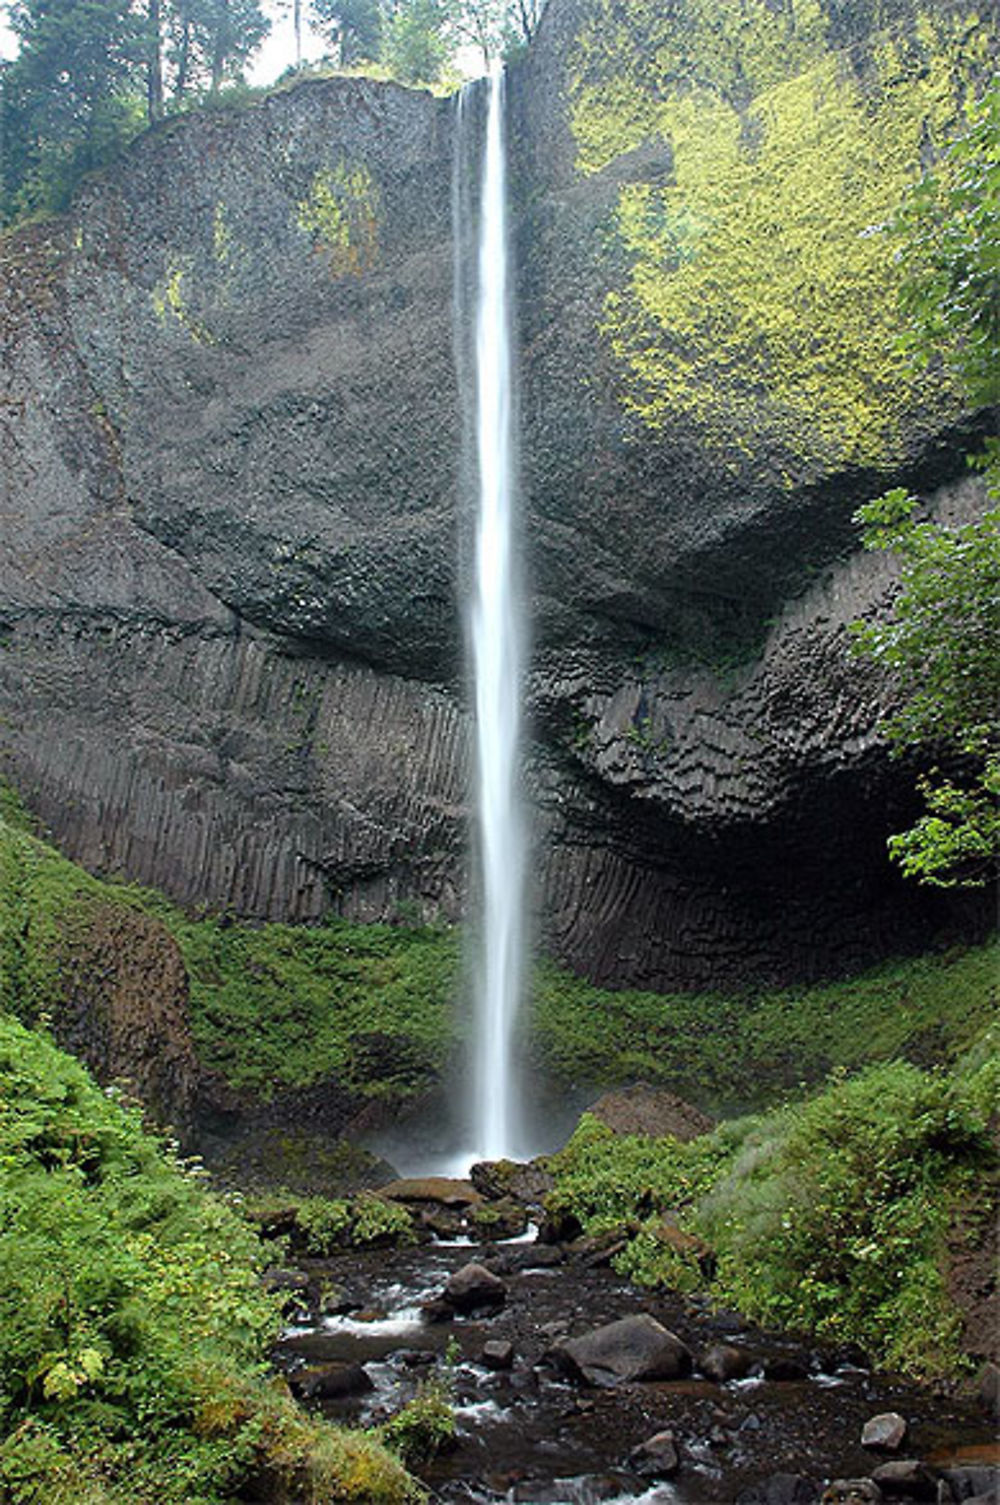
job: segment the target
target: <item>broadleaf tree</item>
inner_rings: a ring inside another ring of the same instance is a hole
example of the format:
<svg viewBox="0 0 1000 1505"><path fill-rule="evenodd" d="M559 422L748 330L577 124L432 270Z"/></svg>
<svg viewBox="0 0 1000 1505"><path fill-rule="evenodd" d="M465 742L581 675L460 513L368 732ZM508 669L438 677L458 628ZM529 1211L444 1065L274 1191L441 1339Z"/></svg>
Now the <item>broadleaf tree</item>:
<svg viewBox="0 0 1000 1505"><path fill-rule="evenodd" d="M933 765L917 781L927 809L913 827L890 838L889 851L907 876L938 886L984 886L996 873L1000 838L1000 440L993 439L969 463L984 474L991 508L977 521L951 526L921 518L919 500L898 488L858 509L865 547L893 552L902 560L899 588L889 620L854 623L855 651L884 664L895 676L901 696L899 708L883 727L898 751L917 746L949 765L946 772ZM986 405L1000 398L1000 86L995 85L971 109L966 127L911 193L893 227L902 236L903 308L909 322L904 344L921 364L942 363L963 386L974 403Z"/></svg>

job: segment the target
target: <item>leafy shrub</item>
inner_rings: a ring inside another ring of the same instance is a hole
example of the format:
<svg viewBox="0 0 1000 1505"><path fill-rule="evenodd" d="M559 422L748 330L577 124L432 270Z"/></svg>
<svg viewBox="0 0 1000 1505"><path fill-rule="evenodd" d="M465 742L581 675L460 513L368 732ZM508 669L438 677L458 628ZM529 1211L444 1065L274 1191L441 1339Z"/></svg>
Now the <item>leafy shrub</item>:
<svg viewBox="0 0 1000 1505"><path fill-rule="evenodd" d="M299 1204L295 1220L297 1233L306 1253L320 1258L349 1243L352 1224L351 1206L349 1201L341 1199L327 1199L316 1197L307 1199Z"/></svg>
<svg viewBox="0 0 1000 1505"><path fill-rule="evenodd" d="M405 1208L371 1193L362 1193L352 1199L326 1199L319 1197L305 1199L298 1206L295 1223L306 1253L320 1258L340 1249L378 1243L399 1244L415 1242L415 1236L412 1218Z"/></svg>
<svg viewBox="0 0 1000 1505"><path fill-rule="evenodd" d="M557 1179L555 1188L546 1199L546 1209L552 1213L572 1212L588 1234L599 1234L660 1212L687 1208L712 1185L733 1153L725 1135L706 1136L687 1145L672 1137L652 1138L635 1135L618 1135L591 1114L584 1114L566 1147L547 1162Z"/></svg>
<svg viewBox="0 0 1000 1505"><path fill-rule="evenodd" d="M334 1430L303 1418L267 1377L266 1356L279 1322L276 1299L263 1294L258 1277L265 1251L247 1225L143 1129L139 1115L96 1087L81 1068L42 1037L0 1014L0 1432L0 1497L20 1505L114 1501L118 1505L175 1505L231 1499L243 1481L263 1471L296 1480L303 1499L328 1499L332 1491L316 1481L337 1479L338 1498L402 1500L411 1487L406 1475L368 1440L342 1440Z"/></svg>
<svg viewBox="0 0 1000 1505"><path fill-rule="evenodd" d="M699 1210L698 1225L718 1248L721 1293L760 1321L858 1341L879 1361L930 1372L945 1372L957 1359L958 1315L949 1307L940 1266L941 1247L954 1199L990 1161L991 1153L983 1122L954 1083L901 1062L870 1070L854 1080L837 1079L822 1094L767 1121L749 1139L727 1175Z"/></svg>
<svg viewBox="0 0 1000 1505"><path fill-rule="evenodd" d="M977 1051L953 1079L900 1062L871 1068L852 1080L838 1073L818 1095L764 1117L734 1121L689 1144L614 1134L586 1114L566 1149L549 1160L557 1183L546 1204L551 1211L574 1213L588 1233L619 1229L629 1240L615 1267L640 1283L687 1289L707 1281L696 1238L708 1242L718 1263L712 1294L764 1324L809 1331L825 1339L859 1342L879 1362L927 1376L949 1374L961 1363L959 1319L947 1293L943 1269L944 1241L954 1207L961 1198L980 1204L984 1179L995 1178L996 1156L985 1128L998 1066ZM663 1212L669 1212L682 1237L663 1239Z"/></svg>
<svg viewBox="0 0 1000 1505"><path fill-rule="evenodd" d="M429 1462L440 1453L454 1447L456 1431L453 1403L455 1354L449 1344L443 1369L419 1383L415 1396L380 1428L381 1441L410 1468Z"/></svg>

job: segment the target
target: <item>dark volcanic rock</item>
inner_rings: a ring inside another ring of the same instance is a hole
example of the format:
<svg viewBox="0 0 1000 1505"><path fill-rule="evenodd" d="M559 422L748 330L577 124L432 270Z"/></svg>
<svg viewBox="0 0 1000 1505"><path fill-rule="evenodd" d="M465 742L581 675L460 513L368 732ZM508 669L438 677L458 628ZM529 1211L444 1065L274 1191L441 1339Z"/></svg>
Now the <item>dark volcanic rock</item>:
<svg viewBox="0 0 1000 1505"><path fill-rule="evenodd" d="M900 1447L907 1434L907 1424L904 1418L895 1412L886 1412L872 1417L865 1423L861 1438L862 1445L869 1448L895 1451Z"/></svg>
<svg viewBox="0 0 1000 1505"><path fill-rule="evenodd" d="M466 1313L481 1310L495 1309L503 1305L506 1299L507 1289L503 1280L480 1264L472 1262L466 1265L450 1276L444 1287L443 1297L455 1310Z"/></svg>
<svg viewBox="0 0 1000 1505"><path fill-rule="evenodd" d="M707 1377L721 1383L747 1377L754 1364L754 1357L750 1352L735 1345L723 1344L716 1344L699 1358L698 1367Z"/></svg>
<svg viewBox="0 0 1000 1505"><path fill-rule="evenodd" d="M715 1126L715 1120L670 1092L642 1083L603 1094L587 1111L619 1135L639 1134L657 1137L669 1135L683 1142L688 1142L711 1131Z"/></svg>
<svg viewBox="0 0 1000 1505"><path fill-rule="evenodd" d="M809 1480L798 1474L779 1473L771 1476L759 1484L741 1492L736 1498L736 1505L815 1505L816 1492Z"/></svg>
<svg viewBox="0 0 1000 1505"><path fill-rule="evenodd" d="M639 1313L610 1323L583 1336L558 1343L552 1351L557 1363L570 1373L595 1383L622 1380L676 1379L691 1370L691 1355L685 1344L647 1313Z"/></svg>
<svg viewBox="0 0 1000 1505"><path fill-rule="evenodd" d="M396 1179L378 1188L379 1195L391 1201L397 1201L406 1204L439 1204L448 1208L461 1210L479 1204L482 1200L479 1193L469 1181L441 1176Z"/></svg>
<svg viewBox="0 0 1000 1505"><path fill-rule="evenodd" d="M363 1366L355 1363L347 1363L308 1368L291 1375L289 1382L294 1391L308 1399L341 1399L369 1393L374 1389L373 1383Z"/></svg>
<svg viewBox="0 0 1000 1505"><path fill-rule="evenodd" d="M481 1238L504 1240L518 1237L525 1232L528 1224L527 1209L518 1202L508 1199L483 1204L470 1209L468 1217L469 1228Z"/></svg>
<svg viewBox="0 0 1000 1505"><path fill-rule="evenodd" d="M937 1478L934 1472L919 1460L894 1460L881 1465L873 1471L873 1479L887 1496L907 1496L917 1500L934 1500L937 1496Z"/></svg>
<svg viewBox="0 0 1000 1505"><path fill-rule="evenodd" d="M469 721L459 659L469 525L458 454L463 408L453 359L451 186L456 104L391 84L344 78L302 82L241 110L178 118L143 136L109 175L82 185L67 218L5 236L0 255L4 441L0 463L0 706L10 775L67 852L91 868L159 884L175 898L265 919L392 918L403 901L427 917L458 917L465 886ZM883 558L851 556L853 507L901 475L945 487L938 504L957 513L979 504L978 482L948 483L964 471L954 401L926 375L913 391L886 390L883 354L893 341L868 269L796 267L775 319L723 298L662 330L647 310L628 307L629 325L655 369L647 380L606 324L643 283L643 257L682 288L724 237L668 246L668 225L701 224L703 206L663 204L686 178L669 112L692 83L650 78L645 60L672 48L732 71L695 115L722 110L737 215L757 203L755 174L791 185L765 235L747 218L751 265L783 229L813 249L841 231L856 251L854 172L819 116L800 132L833 190L826 227L795 201L797 176L768 166L774 85L792 68L824 68L842 39L797 38L756 77L756 37L724 57L702 37L673 36L688 7L625 6L615 28L596 26L597 0L551 0L531 55L510 80L531 637L529 768L545 946L597 980L665 988L839 970L924 940L955 902L907 889L888 871L884 838L913 814L911 770L891 763L875 732L887 686L846 657L846 623L889 599L892 569ZM835 85L803 91L840 110L871 159L887 132L910 179L922 148L923 79L941 76L910 0L894 7L907 64L888 87L860 11ZM626 138L594 146L579 89L584 56L593 97L626 81L638 100ZM979 55L947 40L971 9L960 0L941 21L947 55ZM766 347L771 326L798 330L790 349ZM649 197L649 221L635 231L635 194ZM872 322L877 359L856 343ZM752 347L723 348L731 325Z"/></svg>
<svg viewBox="0 0 1000 1505"><path fill-rule="evenodd" d="M55 946L64 1002L52 1021L57 1041L83 1059L103 1084L120 1083L130 1089L163 1127L170 1123L183 1135L191 1126L201 1075L193 1047L188 1017L189 999L188 977L178 945L160 921L135 909L110 905L83 909L65 924Z"/></svg>
<svg viewBox="0 0 1000 1505"><path fill-rule="evenodd" d="M539 1207L554 1184L554 1176L538 1162L522 1163L506 1159L502 1160L478 1162L472 1166L469 1174L473 1185L487 1200L501 1200L512 1199L531 1207Z"/></svg>
<svg viewBox="0 0 1000 1505"><path fill-rule="evenodd" d="M650 1478L671 1478L680 1468L680 1459L673 1431L666 1430L657 1433L638 1445L629 1456L629 1463L640 1476Z"/></svg>

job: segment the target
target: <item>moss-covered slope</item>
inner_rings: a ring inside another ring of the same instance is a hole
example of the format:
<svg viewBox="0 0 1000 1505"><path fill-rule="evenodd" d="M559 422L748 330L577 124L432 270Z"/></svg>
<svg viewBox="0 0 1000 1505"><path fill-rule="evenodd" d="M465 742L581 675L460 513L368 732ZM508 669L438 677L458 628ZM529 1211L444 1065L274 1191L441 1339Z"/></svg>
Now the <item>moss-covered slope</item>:
<svg viewBox="0 0 1000 1505"><path fill-rule="evenodd" d="M10 801L0 825L0 989L5 1007L29 1023L48 1017L55 1032L110 1077L129 1077L143 1094L140 1052L179 1051L189 1074L208 1073L252 1102L324 1082L336 1083L356 1110L367 1097L401 1104L441 1080L461 1040L461 944L458 930L404 925L251 926L226 916L186 913L150 890L99 881L26 829ZM529 1054L547 1076L583 1088L643 1079L672 1085L700 1103L723 1111L765 1105L788 1088L819 1080L831 1069L904 1056L925 1067L952 1061L975 1042L995 1014L1000 990L994 945L981 945L895 961L850 979L795 989L676 994L601 989L547 962L537 968L526 1023ZM94 935L119 934L127 948L140 935L159 934L163 971L149 971L145 992L124 1020L131 1030L111 1061L100 1046L113 1024L99 1006L113 997L115 969ZM134 1013L144 1004L148 1039L138 1032Z"/></svg>
<svg viewBox="0 0 1000 1505"><path fill-rule="evenodd" d="M898 349L895 248L884 226L920 170L954 130L970 93L989 70L994 24L976 3L933 5L910 0L845 8L828 0L782 5L762 0L690 0L668 7L651 0L587 4L570 61L572 126L582 173L601 173L632 153L642 161L636 172L624 172L609 219L610 255L623 269L607 293L599 326L619 362L621 401L653 428L686 423L736 471L753 462L766 464L777 483L791 488L806 476L852 465L884 466L913 452L916 436L959 414L961 402L940 378L917 376Z"/></svg>

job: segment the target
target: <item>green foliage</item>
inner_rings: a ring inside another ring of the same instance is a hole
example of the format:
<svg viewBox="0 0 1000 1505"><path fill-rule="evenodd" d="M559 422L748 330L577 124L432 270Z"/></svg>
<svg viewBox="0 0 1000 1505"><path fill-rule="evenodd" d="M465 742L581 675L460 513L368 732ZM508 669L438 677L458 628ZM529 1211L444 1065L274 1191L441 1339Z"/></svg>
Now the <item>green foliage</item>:
<svg viewBox="0 0 1000 1505"><path fill-rule="evenodd" d="M59 957L73 954L74 937L85 936L91 916L116 904L139 908L163 921L181 947L190 980L191 1015L199 1059L237 1087L264 1096L333 1076L361 1094L399 1098L418 1093L439 1077L457 1043L453 1002L458 988L460 949L458 932L432 927L346 924L252 926L221 916L188 916L154 893L96 880L23 829L0 824L0 988L9 1006L28 1022L59 1011L65 993ZM969 1049L1000 1001L995 951L987 946L892 962L846 981L732 997L714 993L670 995L600 989L548 963L537 968L530 1022L530 1046L538 1064L564 1081L619 1082L640 1079L664 1083L700 1102L729 1110L770 1102L781 1088L821 1079L829 1069L906 1054L919 1063L952 1059Z"/></svg>
<svg viewBox="0 0 1000 1505"><path fill-rule="evenodd" d="M440 1453L455 1446L456 1426L453 1407L453 1364L449 1351L444 1368L420 1383L415 1397L379 1428L380 1441L408 1467L416 1467L430 1462Z"/></svg>
<svg viewBox="0 0 1000 1505"><path fill-rule="evenodd" d="M908 876L940 886L982 886L993 876L1000 848L1000 750L996 716L1000 695L1000 661L995 650L1000 633L1000 508L992 509L976 522L954 527L916 519L917 499L900 487L858 509L866 548L894 551L902 560L899 589L889 619L854 623L854 649L892 672L901 692L901 708L883 723L883 730L899 750L919 745L964 761L969 772L960 784L935 770L918 781L929 811L911 829L890 838L890 851ZM990 491L1000 499L1000 469L994 452Z"/></svg>
<svg viewBox="0 0 1000 1505"><path fill-rule="evenodd" d="M66 4L24 0L11 11L11 23L21 45L17 59L0 66L0 136L5 144L0 163L0 223L29 212L51 212L65 207L71 189L83 174L106 163L142 125L142 106L134 91L147 42L142 18L123 0L72 0Z"/></svg>
<svg viewBox="0 0 1000 1505"><path fill-rule="evenodd" d="M200 1058L237 1086L266 1095L277 1085L302 1085L332 1075L365 1094L401 1097L424 1090L442 1070L453 1042L452 1000L457 983L458 949L455 935L441 929L333 923L310 928L273 924L257 928L208 918L192 920L168 911L163 917L181 946L190 975L193 1030Z"/></svg>
<svg viewBox="0 0 1000 1505"><path fill-rule="evenodd" d="M1000 696L1000 661L995 650L1000 632L1000 506L975 523L951 527L916 519L917 499L897 488L863 506L856 515L866 548L892 551L902 559L900 585L889 620L854 624L854 650L884 665L898 681L903 705L883 726L896 748L921 747L965 765L960 775L944 776L935 768L917 781L928 810L911 828L890 838L889 851L907 876L938 886L983 886L995 875L1000 848L1000 736L996 717ZM969 128L950 144L936 170L924 174L891 227L903 239L899 257L904 274L900 297L910 328L901 345L927 367L945 361L977 403L996 400L1000 389L1000 85L969 110ZM985 472L989 497L1000 502L1000 442L994 439L969 463Z"/></svg>
<svg viewBox="0 0 1000 1505"><path fill-rule="evenodd" d="M903 344L924 367L944 358L975 401L985 404L1000 400L1000 121L1000 85L995 84L980 101L972 100L967 109L967 126L947 148L939 164L920 178L891 227L902 240L899 257L903 273L902 304L911 326Z"/></svg>
<svg viewBox="0 0 1000 1505"><path fill-rule="evenodd" d="M952 1204L977 1173L996 1166L985 1124L958 1085L901 1062L874 1068L853 1081L835 1079L822 1094L763 1122L747 1140L732 1168L699 1210L697 1225L719 1252L719 1298L733 1301L756 1320L859 1342L880 1362L918 1372L946 1374L958 1360L958 1318L947 1297L942 1269L942 1245Z"/></svg>
<svg viewBox="0 0 1000 1505"><path fill-rule="evenodd" d="M629 990L610 993L549 964L539 968L532 1008L532 1044L538 1064L565 1080L606 1084L640 1079L664 1084L717 1111L740 1111L772 1102L781 1089L819 1080L834 1066L852 1067L905 1054L920 1065L953 1060L971 1047L1000 1006L1000 976L995 945L888 962L845 981L759 991L740 998L711 993L665 995Z"/></svg>
<svg viewBox="0 0 1000 1505"><path fill-rule="evenodd" d="M341 66L348 67L378 58L381 23L381 12L378 0L313 0L312 13L314 25L331 42Z"/></svg>
<svg viewBox="0 0 1000 1505"><path fill-rule="evenodd" d="M152 892L97 880L21 828L0 822L0 988L8 1006L28 1023L61 1007L64 988L59 962L98 911L114 904L138 908L159 918L178 942L189 974L192 1025L200 1060L235 1085L265 1097L281 1086L303 1086L332 1075L363 1094L402 1097L425 1089L441 1071L455 1039L451 1005L457 983L459 951L455 934L441 928L333 923L314 927L233 923L228 916L191 917Z"/></svg>
<svg viewBox="0 0 1000 1505"><path fill-rule="evenodd" d="M618 1135L591 1114L584 1114L567 1146L546 1161L558 1184L545 1203L551 1213L573 1212L588 1234L604 1233L627 1224L640 1213L643 1217L688 1207L712 1186L733 1152L726 1136L704 1137L687 1145L672 1137L654 1138L632 1135Z"/></svg>
<svg viewBox="0 0 1000 1505"><path fill-rule="evenodd" d="M615 1266L641 1283L687 1289L706 1282L705 1264L684 1251L684 1231L696 1252L707 1240L718 1262L711 1294L763 1323L808 1331L826 1339L860 1342L877 1361L923 1375L948 1375L960 1361L958 1316L948 1297L943 1272L943 1242L952 1207L984 1175L995 1174L996 1159L986 1127L984 1065L950 1080L899 1062L872 1068L852 1080L837 1074L819 1095L761 1118L730 1122L693 1143L617 1136L586 1115L565 1150L549 1160L557 1181L547 1205L554 1211L572 1211L591 1234L616 1229L629 1239ZM665 1212L682 1236L666 1242L661 1231Z"/></svg>
<svg viewBox="0 0 1000 1505"><path fill-rule="evenodd" d="M416 1242L413 1221L406 1208L371 1193L363 1193L352 1199L307 1198L297 1206L296 1227L301 1236L308 1254L318 1257L327 1256L339 1249L376 1244L409 1244Z"/></svg>
<svg viewBox="0 0 1000 1505"><path fill-rule="evenodd" d="M362 164L351 167L342 159L333 170L323 170L315 175L308 194L299 206L298 221L301 230L312 234L326 258L332 276L359 275L373 266L378 254L378 223L379 201L378 190L366 166Z"/></svg>
<svg viewBox="0 0 1000 1505"><path fill-rule="evenodd" d="M662 154L663 172L657 181L626 182L618 189L606 254L609 288L601 330L620 364L622 405L654 428L686 418L701 442L734 471L754 462L749 440L734 454L731 435L769 433L769 468L778 484L791 485L806 467L878 462L901 452L902 435L932 399L942 412L957 411L956 396L942 379L917 381L893 341L901 326L893 295L902 274L884 237L872 232L892 214L918 171L925 142L945 139L968 76L984 62L989 28L962 14L907 4L907 24L876 34L863 44L864 65L846 66L826 7L817 0L785 7L758 0L695 0L668 8L654 0L604 0L590 8L573 52L572 119L582 171L594 172L643 143Z"/></svg>
<svg viewBox="0 0 1000 1505"><path fill-rule="evenodd" d="M433 83L440 77L448 52L443 30L447 15L440 0L406 0L384 16L379 56L395 78L405 84Z"/></svg>
<svg viewBox="0 0 1000 1505"><path fill-rule="evenodd" d="M275 1298L264 1296L257 1278L266 1254L256 1237L226 1204L206 1193L199 1179L143 1130L138 1115L95 1087L79 1065L8 1017L0 1016L0 1431L0 1494L13 1505L66 1500L168 1505L229 1500L260 1470L300 1482L303 1499L404 1500L411 1482L377 1447L302 1418L266 1377L265 1358L280 1321Z"/></svg>
<svg viewBox="0 0 1000 1505"><path fill-rule="evenodd" d="M148 0L137 6L125 0L17 0L10 8L10 23L20 45L16 59L0 64L0 224L28 215L62 211L81 176L110 162L145 124L208 94L215 99L226 84L239 84L245 65L270 28L259 0Z"/></svg>

